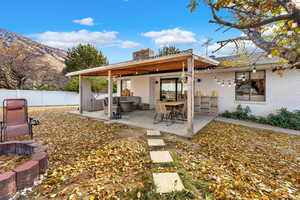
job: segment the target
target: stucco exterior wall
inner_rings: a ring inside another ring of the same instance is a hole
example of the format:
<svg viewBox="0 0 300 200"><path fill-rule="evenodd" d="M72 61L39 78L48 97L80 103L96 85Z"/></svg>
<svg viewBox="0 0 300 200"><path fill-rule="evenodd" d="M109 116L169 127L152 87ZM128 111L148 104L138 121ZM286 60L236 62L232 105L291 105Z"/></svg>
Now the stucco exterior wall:
<svg viewBox="0 0 300 200"><path fill-rule="evenodd" d="M196 77L201 79L201 83L195 82L196 91L199 90L204 95L211 95L212 91L215 90L217 91L219 99L219 112L223 112L226 110L233 110L240 104L243 106L249 106L251 109L254 115L264 116L277 110L283 107L287 108L290 110L300 110L300 70L295 70L285 71L282 77L274 73L270 70L266 70L266 102L238 101L235 100L235 87L222 86L216 83L213 76L217 76L218 79L227 80L232 80L236 77L234 72L219 73L211 74L197 74Z"/></svg>
<svg viewBox="0 0 300 200"><path fill-rule="evenodd" d="M227 110L233 111L239 104L250 107L254 115L264 116L274 112L283 107L287 108L290 110L300 110L300 70L293 70L285 71L282 77L270 70L266 70L266 102L257 102L235 101L235 87L222 86L216 83L214 76L222 80L233 80L235 77L235 72L210 73L200 74L196 72L195 81L195 93L200 90L201 94L211 96L214 89L217 93L219 98L219 112L223 112ZM156 77L149 77L145 76L141 77L130 77L132 89L134 96L142 96L142 103L150 103L153 108L155 102L160 96L160 78L165 78L164 76ZM120 81L118 81L118 94L120 94ZM175 77L177 76L169 76L166 78ZM199 82L196 80L198 79L202 80Z"/></svg>

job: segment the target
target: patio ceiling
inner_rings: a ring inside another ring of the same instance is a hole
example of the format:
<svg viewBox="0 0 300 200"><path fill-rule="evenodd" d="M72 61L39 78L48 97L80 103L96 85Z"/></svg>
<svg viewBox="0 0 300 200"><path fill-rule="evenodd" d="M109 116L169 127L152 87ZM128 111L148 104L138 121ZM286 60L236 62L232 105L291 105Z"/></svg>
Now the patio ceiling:
<svg viewBox="0 0 300 200"><path fill-rule="evenodd" d="M209 57L201 55L196 53L192 50L187 51L176 54L165 56L155 57L143 60L137 60L119 63L89 69L68 73L67 76L79 76L77 75L86 76L107 76L110 69L113 76L131 75L153 73L158 72L165 72L179 70L183 68L187 68L187 61L192 55L194 59L194 67L197 68L205 67L213 65L218 65L219 62Z"/></svg>

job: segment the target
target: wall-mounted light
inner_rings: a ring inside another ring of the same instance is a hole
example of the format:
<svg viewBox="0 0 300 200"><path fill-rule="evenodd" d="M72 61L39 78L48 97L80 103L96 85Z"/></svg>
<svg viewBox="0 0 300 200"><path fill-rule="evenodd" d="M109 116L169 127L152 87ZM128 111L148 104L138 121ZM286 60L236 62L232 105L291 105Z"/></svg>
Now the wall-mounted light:
<svg viewBox="0 0 300 200"><path fill-rule="evenodd" d="M155 81L155 84L158 84L159 82L160 81Z"/></svg>
<svg viewBox="0 0 300 200"><path fill-rule="evenodd" d="M225 82L224 79L221 86L224 87L225 86Z"/></svg>
<svg viewBox="0 0 300 200"><path fill-rule="evenodd" d="M198 77L197 82L200 83L201 81L200 77L199 79Z"/></svg>

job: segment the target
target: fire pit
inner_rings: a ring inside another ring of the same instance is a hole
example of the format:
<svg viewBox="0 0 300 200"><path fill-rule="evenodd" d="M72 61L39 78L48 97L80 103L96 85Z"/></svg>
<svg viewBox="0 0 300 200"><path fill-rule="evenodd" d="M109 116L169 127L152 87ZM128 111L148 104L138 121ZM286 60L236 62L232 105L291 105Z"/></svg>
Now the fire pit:
<svg viewBox="0 0 300 200"><path fill-rule="evenodd" d="M0 173L0 199L3 200L9 199L14 196L17 191L28 187L31 187L38 178L39 174L44 173L48 168L48 160L47 147L40 144L36 142L29 140L31 141L12 141L8 142L0 143L0 156L5 156L20 155L29 156L26 160L18 166L11 170Z"/></svg>

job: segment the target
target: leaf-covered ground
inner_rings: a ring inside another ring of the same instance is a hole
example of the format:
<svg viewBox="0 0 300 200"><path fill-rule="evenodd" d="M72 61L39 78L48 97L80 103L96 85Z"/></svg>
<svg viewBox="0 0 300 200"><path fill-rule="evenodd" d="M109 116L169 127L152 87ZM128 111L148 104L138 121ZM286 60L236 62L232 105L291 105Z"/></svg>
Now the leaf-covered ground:
<svg viewBox="0 0 300 200"><path fill-rule="evenodd" d="M21 165L21 164L26 162L29 158L28 156L18 155L2 155L4 156L0 156L0 173L1 173L12 170L13 169Z"/></svg>
<svg viewBox="0 0 300 200"><path fill-rule="evenodd" d="M168 141L177 147L172 150L177 152L180 156L181 166L192 179L201 191L204 198L212 199L300 199L300 136L286 134L269 131L256 130L256 129L219 122L212 122L190 141L175 141L172 136Z"/></svg>
<svg viewBox="0 0 300 200"><path fill-rule="evenodd" d="M189 140L169 135L163 135L168 145L166 149L171 151L175 160L175 164L159 166L149 163L149 149L146 144L145 130L119 125L108 125L103 122L72 115L67 112L75 108L51 107L49 108L30 108L30 115L40 120L43 124L34 128L34 139L41 141L49 147L50 170L48 172L48 177L41 185L34 187L33 193L25 199L55 199L59 200L66 199L131 199L150 200L163 199L167 200L174 199L182 200L187 199L300 199L300 136L296 136L268 131L263 131L245 127L218 122L212 122L197 135L193 139ZM151 177L151 172L165 172L173 171L179 173L188 191L162 196L155 194Z"/></svg>
<svg viewBox="0 0 300 200"><path fill-rule="evenodd" d="M48 178L40 185L34 188L34 192L27 199L113 199L113 197L120 198L124 192L129 192L138 187L143 187L143 178L149 158L145 158L148 154L145 141L136 137L127 137L123 130L130 130L130 128L119 125L107 125L103 122L72 115L68 113L72 108L61 108L54 107L50 108L35 108L29 109L29 115L41 121L41 125L34 128L34 139L42 142L49 147L48 151L50 162L50 169L48 172Z"/></svg>

